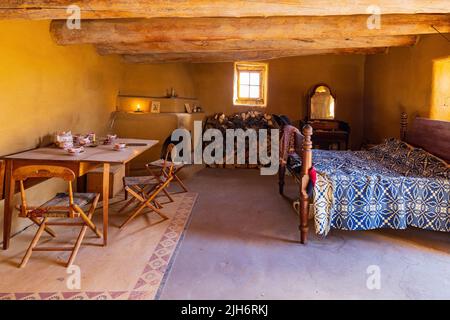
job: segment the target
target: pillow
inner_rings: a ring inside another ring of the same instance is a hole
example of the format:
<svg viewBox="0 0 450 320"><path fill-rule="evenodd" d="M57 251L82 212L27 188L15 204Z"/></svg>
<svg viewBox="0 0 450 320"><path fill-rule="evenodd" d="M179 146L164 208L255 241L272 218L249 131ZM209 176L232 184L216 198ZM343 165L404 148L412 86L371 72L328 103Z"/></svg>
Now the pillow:
<svg viewBox="0 0 450 320"><path fill-rule="evenodd" d="M399 140L394 138L389 138L385 139L383 143L373 147L369 150L376 154L380 160L393 160L397 162L399 160L408 157L408 154L415 148L405 142Z"/></svg>
<svg viewBox="0 0 450 320"><path fill-rule="evenodd" d="M427 155L425 159L425 168L423 172L424 175L428 177L441 177L446 179L450 179L450 165L448 164L443 160L429 153L427 153Z"/></svg>
<svg viewBox="0 0 450 320"><path fill-rule="evenodd" d="M420 148L417 148L403 141L393 138L388 138L381 144L369 149L376 155L375 158L386 162L386 166L394 169L404 175L422 175L426 177L439 177L449 179L450 177L450 165L443 160Z"/></svg>
<svg viewBox="0 0 450 320"><path fill-rule="evenodd" d="M448 179L450 176L450 167L445 161L422 149L421 148L417 148L403 142L404 144L408 145L410 151L406 153L405 150L401 150L401 148L395 153L392 154L393 157L399 157L397 161L401 161L408 168L411 173L415 173L427 177L439 177Z"/></svg>

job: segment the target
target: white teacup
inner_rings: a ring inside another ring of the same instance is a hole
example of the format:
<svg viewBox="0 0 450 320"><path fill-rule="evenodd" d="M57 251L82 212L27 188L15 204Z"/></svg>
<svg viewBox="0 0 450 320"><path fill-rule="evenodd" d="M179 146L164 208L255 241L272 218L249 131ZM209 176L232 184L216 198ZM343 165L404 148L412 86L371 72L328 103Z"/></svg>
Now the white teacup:
<svg viewBox="0 0 450 320"><path fill-rule="evenodd" d="M123 150L126 146L126 144L124 143L115 143L114 146L114 150Z"/></svg>
<svg viewBox="0 0 450 320"><path fill-rule="evenodd" d="M104 144L110 144L114 143L115 139L116 141L117 136L116 134L112 135L113 134L108 134L105 139L104 142Z"/></svg>
<svg viewBox="0 0 450 320"><path fill-rule="evenodd" d="M71 142L60 142L56 144L58 145L57 146L62 149L67 150L71 148L73 148L73 143Z"/></svg>
<svg viewBox="0 0 450 320"><path fill-rule="evenodd" d="M74 148L72 147L67 149L68 153L73 155L77 155L82 152L84 152L84 148L82 147Z"/></svg>
<svg viewBox="0 0 450 320"><path fill-rule="evenodd" d="M90 140L89 138L80 138L78 141L78 142L80 146L89 145L91 141Z"/></svg>

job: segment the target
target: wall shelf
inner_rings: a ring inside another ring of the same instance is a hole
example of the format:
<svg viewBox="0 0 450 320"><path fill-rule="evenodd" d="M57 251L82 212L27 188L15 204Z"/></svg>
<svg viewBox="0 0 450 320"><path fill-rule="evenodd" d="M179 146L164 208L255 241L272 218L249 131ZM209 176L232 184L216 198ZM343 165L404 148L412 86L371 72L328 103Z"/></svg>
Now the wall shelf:
<svg viewBox="0 0 450 320"><path fill-rule="evenodd" d="M160 104L160 113L186 113L185 104L189 104L191 108L194 106L200 106L199 101L195 98L174 97L170 98L166 97L156 97L137 95L118 95L117 99L116 108L117 111L124 111L133 113L137 108L137 104L143 112L141 113L149 113L151 105L153 101L158 101Z"/></svg>
<svg viewBox="0 0 450 320"><path fill-rule="evenodd" d="M129 95L119 94L118 97L129 98L135 98L154 99L171 99L190 100L198 100L197 98L185 97L176 97L158 96L154 96L136 95Z"/></svg>

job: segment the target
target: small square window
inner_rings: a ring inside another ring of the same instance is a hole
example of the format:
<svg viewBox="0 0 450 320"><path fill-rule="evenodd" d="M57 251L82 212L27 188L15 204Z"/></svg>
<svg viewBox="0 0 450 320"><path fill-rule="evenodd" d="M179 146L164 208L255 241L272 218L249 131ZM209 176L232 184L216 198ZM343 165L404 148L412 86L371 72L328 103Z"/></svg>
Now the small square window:
<svg viewBox="0 0 450 320"><path fill-rule="evenodd" d="M233 101L235 105L252 106L258 106L265 107L267 98L267 75L268 65L265 63L235 62L234 89L234 94Z"/></svg>

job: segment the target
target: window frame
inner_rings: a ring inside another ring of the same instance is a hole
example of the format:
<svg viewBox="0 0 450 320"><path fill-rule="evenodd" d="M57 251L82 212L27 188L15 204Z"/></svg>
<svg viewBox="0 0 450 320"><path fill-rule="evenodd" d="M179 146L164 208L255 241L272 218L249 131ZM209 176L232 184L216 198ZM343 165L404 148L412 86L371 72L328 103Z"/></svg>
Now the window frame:
<svg viewBox="0 0 450 320"><path fill-rule="evenodd" d="M236 106L246 106L267 107L267 89L268 67L268 63L254 62L234 62L234 80L233 103ZM258 72L260 75L259 91L260 90L259 98L241 97L240 94L240 89L241 85L240 80L240 72L249 72L251 73Z"/></svg>

